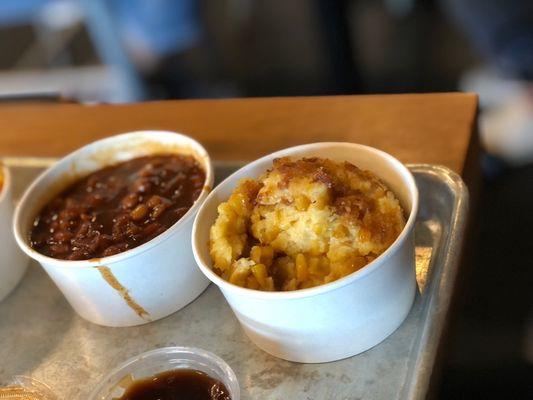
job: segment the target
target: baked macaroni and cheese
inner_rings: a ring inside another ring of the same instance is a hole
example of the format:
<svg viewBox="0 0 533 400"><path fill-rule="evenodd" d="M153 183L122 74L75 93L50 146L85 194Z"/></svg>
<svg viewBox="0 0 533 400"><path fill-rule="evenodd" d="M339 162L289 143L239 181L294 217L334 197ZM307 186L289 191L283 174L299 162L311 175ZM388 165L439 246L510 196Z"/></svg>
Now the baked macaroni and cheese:
<svg viewBox="0 0 533 400"><path fill-rule="evenodd" d="M218 275L232 283L246 288L269 291L285 291L309 288L334 281L360 269L384 252L396 239L405 225L404 214L397 198L377 176L348 162L336 162L328 159L314 158L293 159L286 157L274 160L273 167L257 180L245 179L241 181L227 201L219 205L217 218L210 231L210 252L213 262L213 269Z"/></svg>

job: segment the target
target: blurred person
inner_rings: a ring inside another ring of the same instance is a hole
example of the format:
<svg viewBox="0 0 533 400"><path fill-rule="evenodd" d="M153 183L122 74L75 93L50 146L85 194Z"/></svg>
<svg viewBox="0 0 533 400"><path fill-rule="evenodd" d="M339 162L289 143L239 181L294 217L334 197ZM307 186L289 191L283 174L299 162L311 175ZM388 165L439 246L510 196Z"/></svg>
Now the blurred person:
<svg viewBox="0 0 533 400"><path fill-rule="evenodd" d="M120 35L125 45L138 65L144 69L149 69L163 59L171 55L180 53L198 45L202 34L197 0L108 0L112 15L119 27Z"/></svg>
<svg viewBox="0 0 533 400"><path fill-rule="evenodd" d="M239 95L239 89L232 83L220 79L214 47L202 14L202 3L198 0L97 0L107 2L113 18L117 25L120 37L133 61L151 90L152 97L161 98L200 98L233 97Z"/></svg>
<svg viewBox="0 0 533 400"><path fill-rule="evenodd" d="M480 104L482 108L480 119L480 133L482 142L489 153L502 158L512 165L521 165L533 162L533 0L442 0L444 6L452 18L462 29L475 48L489 62L487 67L471 71L463 76L460 89L477 92L480 96Z"/></svg>
<svg viewBox="0 0 533 400"><path fill-rule="evenodd" d="M61 41L61 35L51 35L47 33L82 22L88 29L92 45L96 50L102 63L115 69L131 90L130 100L139 100L149 97L194 97L207 94L200 87L213 76L213 69L204 41L206 35L201 19L199 0L1 0L0 5L0 26L38 25L40 29L35 29L35 39L41 46L55 48Z"/></svg>
<svg viewBox="0 0 533 400"><path fill-rule="evenodd" d="M200 2L196 0L104 0L108 4L111 17L116 24L119 36L134 64L147 83L153 97L175 98L186 97L216 97L216 84L212 83L215 73L208 49L205 45L206 31L201 18Z"/></svg>

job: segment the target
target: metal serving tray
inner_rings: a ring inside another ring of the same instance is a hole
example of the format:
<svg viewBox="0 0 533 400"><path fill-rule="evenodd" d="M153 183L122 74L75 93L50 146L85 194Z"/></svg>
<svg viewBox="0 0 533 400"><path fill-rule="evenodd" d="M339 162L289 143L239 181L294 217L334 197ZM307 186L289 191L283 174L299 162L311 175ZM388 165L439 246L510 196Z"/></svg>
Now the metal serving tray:
<svg viewBox="0 0 533 400"><path fill-rule="evenodd" d="M59 291L38 265L32 262L22 282L0 305L0 384L6 384L15 375L31 376L51 386L61 400L85 400L103 374L130 357L154 348L176 345L200 347L213 352L225 359L235 371L240 383L242 399L287 400L423 399L426 395L455 280L469 202L467 190L459 176L445 167L411 163L410 168L416 179L420 193L420 209L416 226L416 269L419 291L411 311L402 326L382 343L359 355L340 361L322 364L297 364L275 358L260 350L248 340L217 287L212 285L192 303L169 317L143 326L127 328L107 328L91 324L77 316ZM53 161L48 159L4 159L13 174L16 199L39 172ZM218 181L236 169L238 164L216 164Z"/></svg>

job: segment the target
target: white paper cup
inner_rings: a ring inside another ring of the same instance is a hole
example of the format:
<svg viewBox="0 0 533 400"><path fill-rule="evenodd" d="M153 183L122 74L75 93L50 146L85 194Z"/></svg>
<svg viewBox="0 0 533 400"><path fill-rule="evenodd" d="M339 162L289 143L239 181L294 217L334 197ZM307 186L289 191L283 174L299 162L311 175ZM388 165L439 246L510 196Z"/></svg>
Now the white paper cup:
<svg viewBox="0 0 533 400"><path fill-rule="evenodd" d="M7 167L0 165L0 173L3 177L3 184L0 188L0 243L1 247L0 268L0 301L4 299L14 288L21 280L26 270L28 262L28 258L24 254L16 245L12 230L13 208L11 175Z"/></svg>
<svg viewBox="0 0 533 400"><path fill-rule="evenodd" d="M212 281L218 285L249 338L260 348L277 357L292 361L310 363L326 362L345 358L362 352L381 342L400 326L410 310L416 290L413 231L418 205L418 191L413 177L407 168L392 156L371 147L348 143L316 143L286 149L266 156L247 165L230 176L211 193L201 207L194 222L192 242L195 258L203 273ZM228 199L240 179L258 177L271 167L273 159L284 156L301 157L316 156L341 161L348 161L363 169L370 170L383 180L399 199L408 217L406 225L396 241L380 256L363 268L339 280L313 288L286 292L270 292L247 289L231 284L214 273L208 247L209 231L217 216L217 206Z"/></svg>
<svg viewBox="0 0 533 400"><path fill-rule="evenodd" d="M140 131L110 137L90 144L66 156L39 176L25 192L15 212L14 229L16 240L24 252L40 263L62 292L78 314L89 321L106 326L129 326L142 324L162 318L178 310L196 298L210 284L195 265L190 244L190 237L194 216L213 185L213 172L209 156L203 147L193 139L177 133L161 131ZM45 205L70 183L105 166L137 157L163 153L193 154L206 172L206 182L198 199L183 217L163 233L146 243L127 251L108 257L79 261L60 260L48 257L32 249L28 243L30 227L35 217Z"/></svg>

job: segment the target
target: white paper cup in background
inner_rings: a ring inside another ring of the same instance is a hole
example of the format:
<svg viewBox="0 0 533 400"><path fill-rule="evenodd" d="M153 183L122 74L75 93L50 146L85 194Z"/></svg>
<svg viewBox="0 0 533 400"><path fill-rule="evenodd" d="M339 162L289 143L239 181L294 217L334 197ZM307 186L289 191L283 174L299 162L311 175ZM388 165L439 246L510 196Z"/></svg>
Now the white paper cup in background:
<svg viewBox="0 0 533 400"><path fill-rule="evenodd" d="M182 308L196 298L208 286L209 281L196 267L191 249L190 241L193 219L199 207L213 186L214 176L210 159L204 148L192 138L174 132L158 131L140 131L115 136L94 142L66 156L40 175L25 192L15 212L13 228L17 242L24 252L40 263L65 296L76 312L88 321L105 326L129 326L142 324L162 318ZM167 230L146 243L121 253L107 257L78 261L55 259L39 253L29 246L29 232L34 219L43 207L70 183L106 166L138 157L164 153L188 154L195 157L206 173L206 181L199 197L185 215Z"/></svg>
<svg viewBox="0 0 533 400"><path fill-rule="evenodd" d="M247 335L258 347L275 356L291 361L313 363L333 361L358 354L381 342L400 326L410 310L416 291L414 248L414 226L418 205L418 191L413 177L407 168L392 156L371 147L348 143L316 143L286 149L266 156L247 165L233 174L213 190L201 207L194 222L192 242L195 258L203 273L220 288ZM313 288L284 292L270 292L247 289L231 284L214 273L208 247L209 231L217 216L217 205L227 200L240 179L258 177L271 167L273 159L286 156L301 157L320 157L340 161L348 161L363 169L369 170L382 179L398 198L406 213L407 221L403 230L394 243L380 256L363 268L339 280Z"/></svg>
<svg viewBox="0 0 533 400"><path fill-rule="evenodd" d="M11 176L8 168L0 164L0 173L3 183L0 187L0 244L1 248L0 255L0 302L12 291L22 278L27 268L28 260L27 256L19 249L15 242L12 229L12 224L14 205L13 205Z"/></svg>

